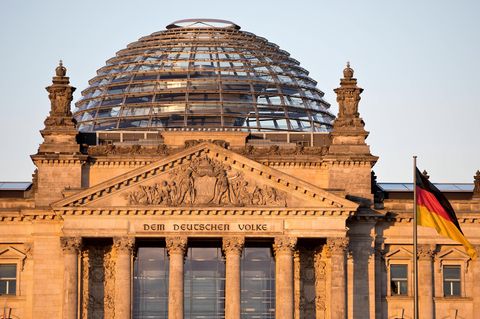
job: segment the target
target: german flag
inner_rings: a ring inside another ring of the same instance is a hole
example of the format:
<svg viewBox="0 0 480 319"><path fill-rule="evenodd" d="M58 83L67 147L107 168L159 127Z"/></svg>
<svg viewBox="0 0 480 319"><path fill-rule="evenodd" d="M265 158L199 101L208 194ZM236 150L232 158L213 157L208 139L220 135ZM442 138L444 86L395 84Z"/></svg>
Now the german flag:
<svg viewBox="0 0 480 319"><path fill-rule="evenodd" d="M450 204L443 194L416 168L416 188L417 198L416 202L417 210L417 225L435 228L439 234L461 243L465 248L468 254L472 259L476 259L478 253L464 235L461 229L452 206Z"/></svg>

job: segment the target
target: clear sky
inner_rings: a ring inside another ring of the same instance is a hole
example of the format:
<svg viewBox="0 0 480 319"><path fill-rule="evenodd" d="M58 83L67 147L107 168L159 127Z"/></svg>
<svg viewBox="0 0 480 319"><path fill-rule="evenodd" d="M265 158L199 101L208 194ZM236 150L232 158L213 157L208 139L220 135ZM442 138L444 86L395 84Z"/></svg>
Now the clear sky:
<svg viewBox="0 0 480 319"><path fill-rule="evenodd" d="M445 0L361 1L282 1L250 0L228 1L195 0L189 1L163 0L86 0L78 1L56 0L0 0L0 60L1 66L0 87L0 181L29 181L34 167L28 155L36 153L41 137L39 132L50 107L47 93L44 88L49 85L59 59L63 59L73 86L77 87L74 101L79 99L80 91L87 87L87 83L114 53L142 36L161 30L172 21L187 18L216 18L234 21L244 29L266 38L288 52L306 68L332 106L333 113L338 113L334 93L347 60L351 62L360 86L365 89L359 109L370 135L367 141L371 146L372 153L380 158L374 169L380 181L411 181L412 155L418 155L419 167L427 170L433 182L472 182L475 171L480 168L480 62L480 1Z"/></svg>

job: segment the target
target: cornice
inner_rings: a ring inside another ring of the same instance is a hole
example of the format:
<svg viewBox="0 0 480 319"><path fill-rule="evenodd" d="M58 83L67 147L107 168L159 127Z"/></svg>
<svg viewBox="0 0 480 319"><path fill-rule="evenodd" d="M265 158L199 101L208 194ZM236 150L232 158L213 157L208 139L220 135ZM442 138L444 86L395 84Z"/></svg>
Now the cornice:
<svg viewBox="0 0 480 319"><path fill-rule="evenodd" d="M355 213L351 211L344 209L340 209L294 208L262 207L261 208L223 207L210 207L200 208L178 207L141 207L143 206L133 207L100 207L96 208L88 207L57 207L52 209L57 216L307 216L324 216L329 217L334 216L347 218Z"/></svg>

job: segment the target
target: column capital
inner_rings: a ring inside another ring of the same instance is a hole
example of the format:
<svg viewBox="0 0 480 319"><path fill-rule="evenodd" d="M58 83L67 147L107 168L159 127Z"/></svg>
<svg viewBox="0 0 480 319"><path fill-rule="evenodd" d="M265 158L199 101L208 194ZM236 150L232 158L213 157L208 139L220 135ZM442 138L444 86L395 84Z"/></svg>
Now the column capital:
<svg viewBox="0 0 480 319"><path fill-rule="evenodd" d="M346 251L349 245L349 238L347 237L329 237L326 242L327 248L327 255L331 256L333 255L344 254Z"/></svg>
<svg viewBox="0 0 480 319"><path fill-rule="evenodd" d="M114 237L113 240L113 247L119 252L130 254L132 253L135 242L135 238L131 237L123 236L125 237Z"/></svg>
<svg viewBox="0 0 480 319"><path fill-rule="evenodd" d="M82 242L82 238L80 237L71 237L63 236L65 237L60 237L60 245L62 249L62 251L66 254L78 254L80 251Z"/></svg>
<svg viewBox="0 0 480 319"><path fill-rule="evenodd" d="M222 248L225 255L230 254L235 254L240 255L242 252L244 246L245 238L241 236L230 236L226 237L223 237L222 242Z"/></svg>
<svg viewBox="0 0 480 319"><path fill-rule="evenodd" d="M168 236L170 237L166 237L166 246L168 254L169 255L176 254L180 254L184 255L186 251L188 239L184 236Z"/></svg>
<svg viewBox="0 0 480 319"><path fill-rule="evenodd" d="M292 254L294 251L297 242L297 238L295 237L283 236L277 236L279 237L275 237L273 247L275 255L281 254L284 253Z"/></svg>
<svg viewBox="0 0 480 319"><path fill-rule="evenodd" d="M428 244L419 244L421 245L417 245L417 253L418 259L423 260L432 260L436 253L436 245Z"/></svg>

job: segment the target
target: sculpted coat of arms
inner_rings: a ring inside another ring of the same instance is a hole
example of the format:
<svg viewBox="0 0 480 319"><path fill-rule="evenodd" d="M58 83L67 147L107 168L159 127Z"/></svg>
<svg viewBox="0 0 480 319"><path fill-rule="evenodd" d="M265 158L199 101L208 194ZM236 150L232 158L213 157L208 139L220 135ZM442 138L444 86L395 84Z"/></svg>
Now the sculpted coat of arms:
<svg viewBox="0 0 480 319"><path fill-rule="evenodd" d="M245 179L242 173L219 161L203 156L192 160L189 164L184 165L172 170L166 179L150 185L140 185L136 189L125 194L130 205L154 205L171 207L180 206L203 205L230 206L286 206L286 194L269 186L261 186L251 183Z"/></svg>

